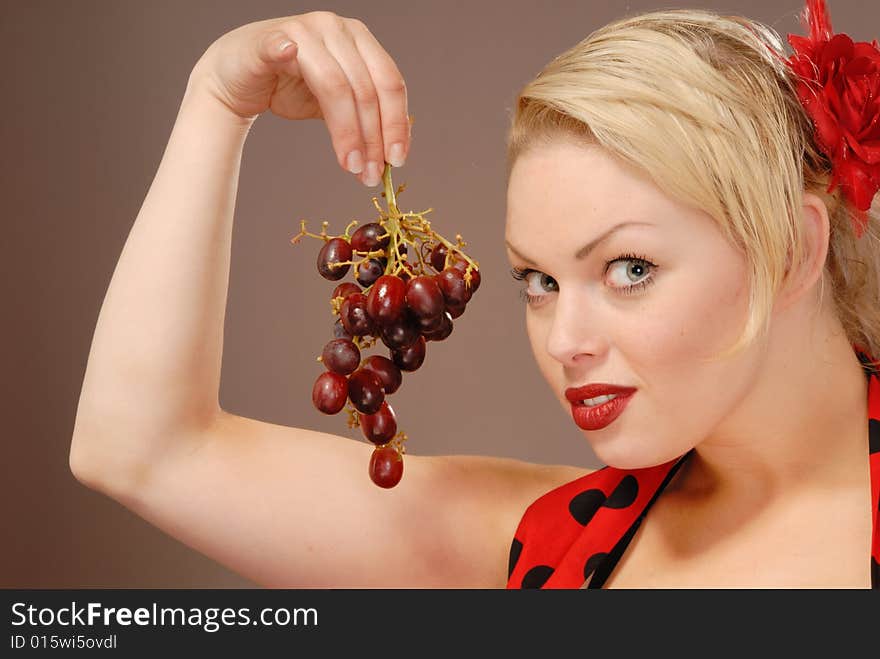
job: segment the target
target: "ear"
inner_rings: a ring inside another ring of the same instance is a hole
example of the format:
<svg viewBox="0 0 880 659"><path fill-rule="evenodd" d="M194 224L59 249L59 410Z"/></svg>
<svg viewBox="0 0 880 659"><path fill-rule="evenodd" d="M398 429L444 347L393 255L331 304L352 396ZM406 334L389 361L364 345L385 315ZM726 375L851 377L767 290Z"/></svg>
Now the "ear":
<svg viewBox="0 0 880 659"><path fill-rule="evenodd" d="M822 278L829 248L830 232L830 222L826 205L817 195L804 191L801 216L800 220L804 230L805 249L804 260L798 269L787 268L784 284L777 297L776 308L785 309L811 290L818 280Z"/></svg>

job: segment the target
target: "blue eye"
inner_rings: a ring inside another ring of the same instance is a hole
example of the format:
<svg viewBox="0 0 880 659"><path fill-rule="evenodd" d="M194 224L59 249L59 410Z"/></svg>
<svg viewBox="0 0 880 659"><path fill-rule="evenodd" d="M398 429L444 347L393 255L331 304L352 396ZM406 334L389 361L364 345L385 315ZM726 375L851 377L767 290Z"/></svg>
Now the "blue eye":
<svg viewBox="0 0 880 659"><path fill-rule="evenodd" d="M632 254L624 254L606 262L603 274L608 274L610 269L612 274L623 273L608 287L620 293L626 295L632 294L654 283L653 271L658 267L645 257ZM555 279L539 271L529 268L514 268L510 271L514 279L524 281L531 285L535 285L545 293L530 292L530 287L521 290L520 295L528 304L532 305L542 300L549 293L558 291L558 284ZM616 263L626 264L626 268L612 268Z"/></svg>
<svg viewBox="0 0 880 659"><path fill-rule="evenodd" d="M652 272L657 266L645 258L631 254L624 254L606 263L606 275L609 270L624 272L620 284L611 286L623 294L631 294L655 282ZM610 268L617 263L625 264L626 268ZM633 283L633 277L640 280Z"/></svg>
<svg viewBox="0 0 880 659"><path fill-rule="evenodd" d="M533 269L527 268L523 269L513 268L510 274L517 280L524 280L528 283L536 282L539 288L546 291L545 286L550 287L549 293L558 290L558 285L554 279L550 276ZM520 297L529 304L534 304L540 301L546 295L540 294L531 294L528 287L520 291Z"/></svg>

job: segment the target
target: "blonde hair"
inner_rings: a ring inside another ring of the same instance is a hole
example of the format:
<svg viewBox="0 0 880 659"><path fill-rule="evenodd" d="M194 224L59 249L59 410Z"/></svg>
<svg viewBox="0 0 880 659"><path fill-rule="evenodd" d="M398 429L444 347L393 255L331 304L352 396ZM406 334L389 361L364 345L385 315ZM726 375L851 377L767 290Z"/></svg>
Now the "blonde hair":
<svg viewBox="0 0 880 659"><path fill-rule="evenodd" d="M768 329L774 299L789 267L798 268L805 260L805 233L800 220L803 190L814 193L825 203L830 219L830 244L818 296L821 305L827 280L838 316L850 342L880 359L880 243L876 202L863 237L856 238L848 207L839 188L827 195L832 165L815 145L812 123L796 95L793 74L777 55L785 55L779 34L764 24L737 16L722 16L711 11L672 9L625 17L606 25L551 61L519 94L508 136L508 175L518 155L531 148L561 138L602 147L644 171L667 195L710 214L730 243L742 250L749 265L750 313L739 338L721 357L737 353Z"/></svg>

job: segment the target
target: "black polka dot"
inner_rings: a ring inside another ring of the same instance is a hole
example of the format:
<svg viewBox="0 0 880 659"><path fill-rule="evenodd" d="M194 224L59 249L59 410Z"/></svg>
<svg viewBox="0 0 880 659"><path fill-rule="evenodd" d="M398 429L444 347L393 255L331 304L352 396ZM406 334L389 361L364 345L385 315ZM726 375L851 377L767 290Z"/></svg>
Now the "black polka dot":
<svg viewBox="0 0 880 659"><path fill-rule="evenodd" d="M589 557L584 566L583 572L585 582L592 574L602 563L608 555L606 552L599 552Z"/></svg>
<svg viewBox="0 0 880 659"><path fill-rule="evenodd" d="M569 503L569 511L574 519L581 525L586 525L606 500L604 493L598 489L590 489L576 495Z"/></svg>
<svg viewBox="0 0 880 659"><path fill-rule="evenodd" d="M861 363L864 370L867 376L880 375L880 371L876 367L872 365L869 356L857 349L856 353L858 358Z"/></svg>
<svg viewBox="0 0 880 659"><path fill-rule="evenodd" d="M604 506L609 508L618 509L625 508L633 504L636 499L638 492L638 483L636 479L632 474L627 474L620 482L605 502Z"/></svg>
<svg viewBox="0 0 880 659"><path fill-rule="evenodd" d="M511 545L509 556L508 579L510 577L522 551L523 545L520 541L514 538Z"/></svg>
<svg viewBox="0 0 880 659"><path fill-rule="evenodd" d="M521 585L521 589L538 589L542 587L553 573L555 568L545 565L539 565L530 569L523 578Z"/></svg>
<svg viewBox="0 0 880 659"><path fill-rule="evenodd" d="M869 419L869 453L880 453L880 422L876 419Z"/></svg>
<svg viewBox="0 0 880 659"><path fill-rule="evenodd" d="M880 588L880 564L876 559L872 557L871 559L872 565L872 589Z"/></svg>

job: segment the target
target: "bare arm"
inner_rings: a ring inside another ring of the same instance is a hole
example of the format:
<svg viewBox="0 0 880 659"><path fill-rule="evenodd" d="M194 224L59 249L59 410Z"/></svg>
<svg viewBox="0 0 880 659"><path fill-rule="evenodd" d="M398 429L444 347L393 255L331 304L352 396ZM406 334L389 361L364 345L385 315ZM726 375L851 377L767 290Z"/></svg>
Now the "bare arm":
<svg viewBox="0 0 880 659"><path fill-rule="evenodd" d="M363 442L300 428L291 428L224 413L204 436L191 438L188 450L149 469L150 479L118 499L134 512L187 545L262 586L285 588L333 587L338 588L503 588L506 582L510 545L522 512L541 493L582 474L583 470L530 464L510 459L476 456L406 456L404 479L390 491L374 486L365 470L372 447Z"/></svg>
<svg viewBox="0 0 880 659"><path fill-rule="evenodd" d="M71 469L89 479L91 469L99 469L109 488L127 487L138 478L137 468L181 448L180 434L197 432L210 426L217 415L223 328L229 272L233 212L243 145L252 122L235 119L190 83L156 175L119 258L97 322L80 397L70 454Z"/></svg>

